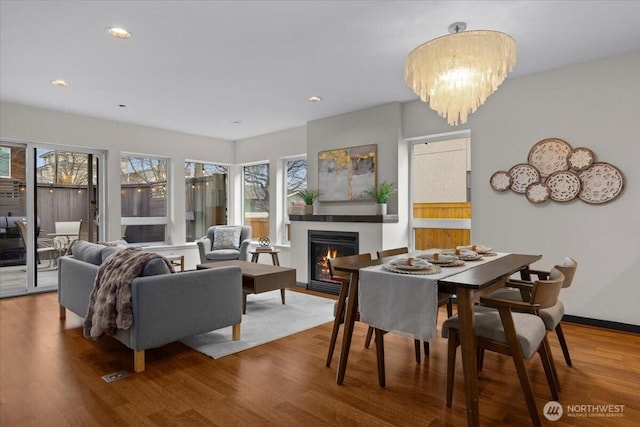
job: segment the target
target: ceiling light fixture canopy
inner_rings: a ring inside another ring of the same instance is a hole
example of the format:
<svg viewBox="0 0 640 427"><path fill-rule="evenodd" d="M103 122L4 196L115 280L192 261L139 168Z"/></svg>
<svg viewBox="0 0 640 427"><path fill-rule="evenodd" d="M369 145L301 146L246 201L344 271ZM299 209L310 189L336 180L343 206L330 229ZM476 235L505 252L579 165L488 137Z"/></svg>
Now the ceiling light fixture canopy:
<svg viewBox="0 0 640 427"><path fill-rule="evenodd" d="M515 65L517 56L516 41L506 33L486 30L465 32L466 24L458 21L448 28L451 34L434 39L417 47L408 55L405 65L405 82L416 94L452 126L466 122L469 114L475 112L498 87Z"/></svg>

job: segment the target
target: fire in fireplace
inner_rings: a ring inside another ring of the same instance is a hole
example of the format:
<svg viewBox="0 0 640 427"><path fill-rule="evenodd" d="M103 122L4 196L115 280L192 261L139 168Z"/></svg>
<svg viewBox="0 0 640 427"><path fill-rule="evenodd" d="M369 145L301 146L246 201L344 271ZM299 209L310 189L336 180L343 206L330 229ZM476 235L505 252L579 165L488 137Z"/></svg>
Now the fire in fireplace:
<svg viewBox="0 0 640 427"><path fill-rule="evenodd" d="M358 232L325 231L315 230L308 230L308 254L309 258L308 271L309 279L308 284L308 288L314 290L338 295L340 288L338 282L332 281L330 273L328 260L332 258L357 254L359 250Z"/></svg>

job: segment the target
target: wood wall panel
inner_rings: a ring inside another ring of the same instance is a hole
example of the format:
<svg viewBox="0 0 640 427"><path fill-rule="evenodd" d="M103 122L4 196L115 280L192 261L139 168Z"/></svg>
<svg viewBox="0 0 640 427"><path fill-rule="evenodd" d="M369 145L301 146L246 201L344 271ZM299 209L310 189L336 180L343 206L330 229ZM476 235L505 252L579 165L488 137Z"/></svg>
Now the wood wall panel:
<svg viewBox="0 0 640 427"><path fill-rule="evenodd" d="M437 229L419 228L414 231L415 250L422 250L432 248L453 248L460 245L470 245L470 230L466 229ZM416 203L413 207L413 214L416 219L471 219L471 202L458 202L456 203Z"/></svg>

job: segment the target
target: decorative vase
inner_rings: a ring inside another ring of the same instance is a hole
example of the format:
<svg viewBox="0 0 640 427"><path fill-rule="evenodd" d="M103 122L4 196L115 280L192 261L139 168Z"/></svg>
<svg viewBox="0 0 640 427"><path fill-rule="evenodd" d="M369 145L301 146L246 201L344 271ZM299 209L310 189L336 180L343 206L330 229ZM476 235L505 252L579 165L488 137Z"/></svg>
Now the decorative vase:
<svg viewBox="0 0 640 427"><path fill-rule="evenodd" d="M305 205L304 210L304 214L307 215L313 215L313 205Z"/></svg>
<svg viewBox="0 0 640 427"><path fill-rule="evenodd" d="M387 213L387 204L385 203L380 203L376 204L376 214L379 215L386 215Z"/></svg>

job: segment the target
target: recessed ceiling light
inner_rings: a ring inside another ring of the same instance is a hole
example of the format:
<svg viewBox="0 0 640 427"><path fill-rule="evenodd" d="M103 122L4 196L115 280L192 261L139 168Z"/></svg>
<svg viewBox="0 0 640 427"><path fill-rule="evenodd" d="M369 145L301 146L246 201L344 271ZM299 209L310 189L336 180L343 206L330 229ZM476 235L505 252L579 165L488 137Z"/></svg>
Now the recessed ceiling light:
<svg viewBox="0 0 640 427"><path fill-rule="evenodd" d="M62 80L51 80L50 83L55 86L65 88L70 86L70 83L66 81Z"/></svg>
<svg viewBox="0 0 640 427"><path fill-rule="evenodd" d="M107 34L108 34L113 37L119 39L128 39L131 37L131 33L126 30L122 28L114 27L107 29Z"/></svg>
<svg viewBox="0 0 640 427"><path fill-rule="evenodd" d="M308 101L313 103L317 103L322 101L322 98L317 96L312 96L308 98Z"/></svg>

